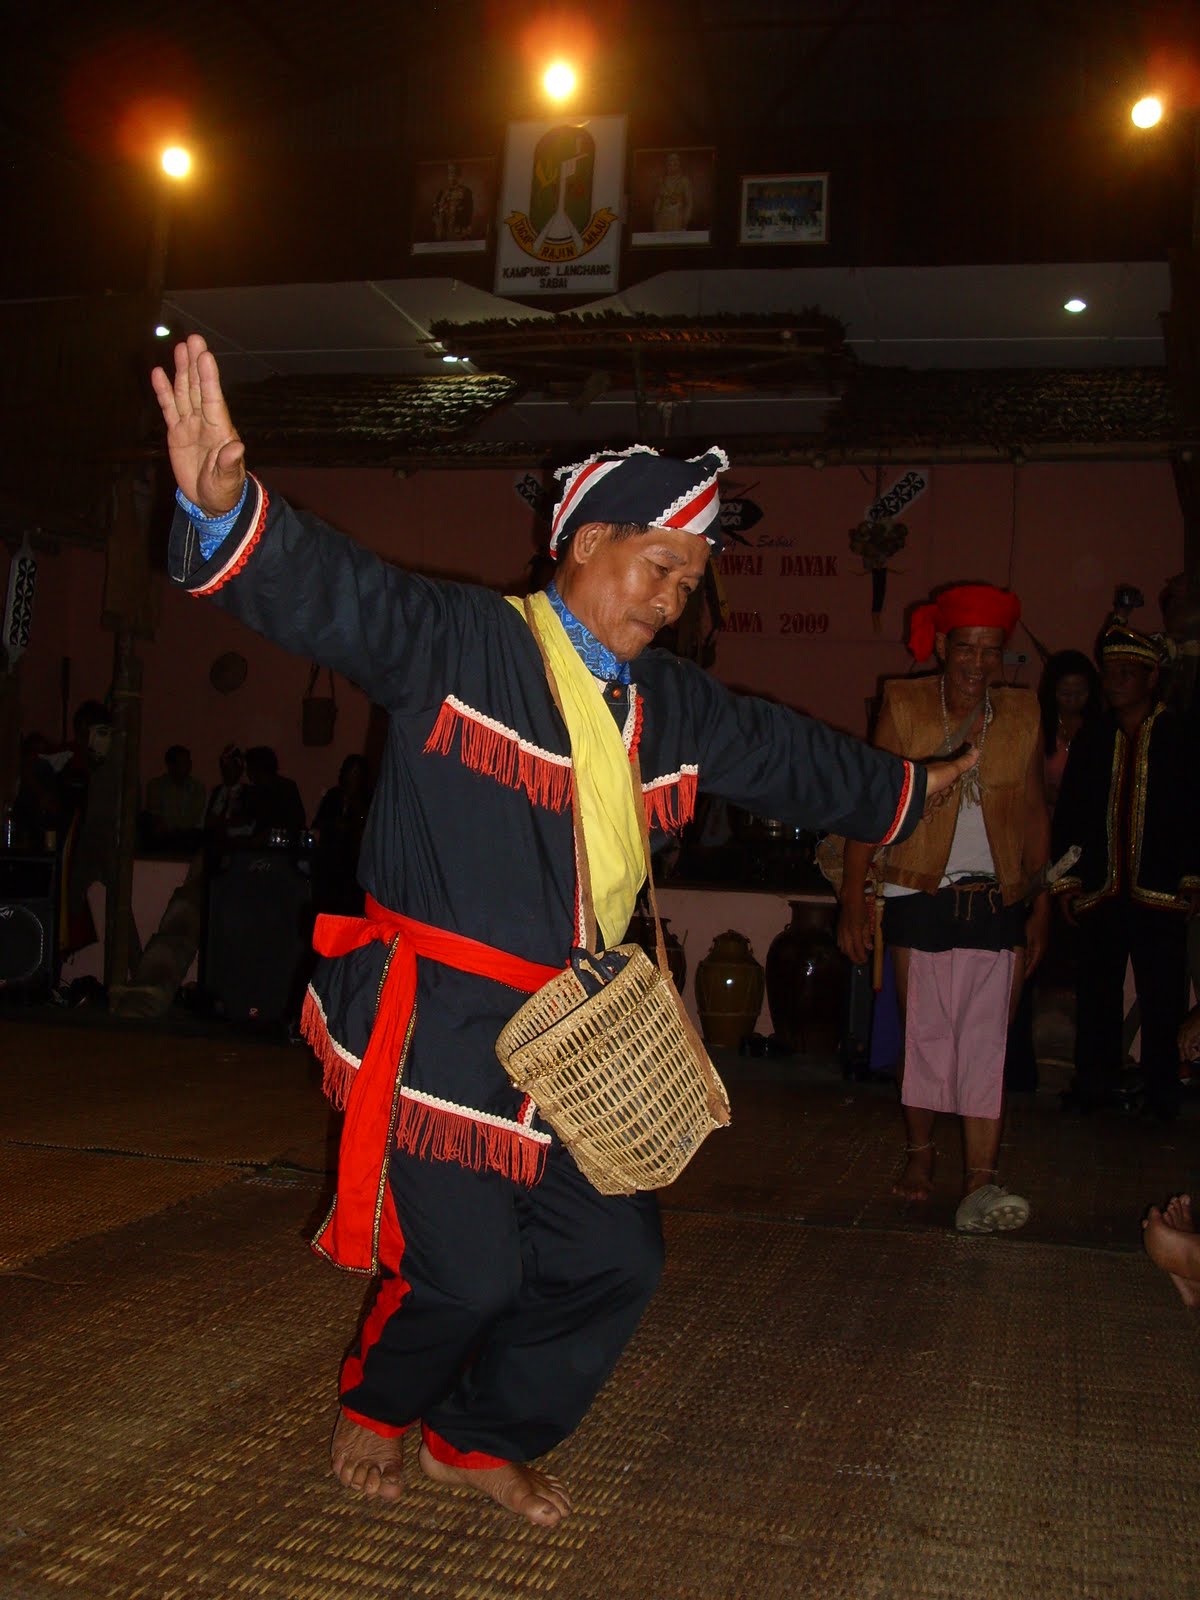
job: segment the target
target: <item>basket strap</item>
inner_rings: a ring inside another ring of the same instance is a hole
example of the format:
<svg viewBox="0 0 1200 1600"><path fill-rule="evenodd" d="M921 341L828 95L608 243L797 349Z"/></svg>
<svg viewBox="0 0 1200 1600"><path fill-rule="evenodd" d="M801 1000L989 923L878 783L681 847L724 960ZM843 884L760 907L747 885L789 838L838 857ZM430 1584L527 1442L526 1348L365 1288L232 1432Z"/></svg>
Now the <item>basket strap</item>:
<svg viewBox="0 0 1200 1600"><path fill-rule="evenodd" d="M709 1114L716 1125L726 1125L730 1119L728 1104L721 1081L679 995L669 966L658 908L650 850L648 818L644 799L639 756L635 749L630 766L635 804L639 818L647 873L647 891L655 932L657 962L687 1038L692 1046L696 1061L701 1066L706 1082Z"/></svg>
<svg viewBox="0 0 1200 1600"><path fill-rule="evenodd" d="M592 952L598 950L598 939L590 872L576 779L572 769L571 794L573 827L578 871L581 907L583 915L585 948ZM524 602L525 617L539 649L553 702L564 724L569 727L550 659L538 626L530 597L526 596Z"/></svg>

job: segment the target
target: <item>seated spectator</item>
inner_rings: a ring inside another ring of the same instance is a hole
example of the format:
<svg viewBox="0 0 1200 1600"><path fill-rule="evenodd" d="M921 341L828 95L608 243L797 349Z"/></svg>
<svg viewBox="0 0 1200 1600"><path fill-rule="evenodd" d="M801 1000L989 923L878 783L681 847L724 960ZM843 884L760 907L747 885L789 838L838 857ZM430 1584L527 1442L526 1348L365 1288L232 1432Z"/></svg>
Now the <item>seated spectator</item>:
<svg viewBox="0 0 1200 1600"><path fill-rule="evenodd" d="M48 837L56 839L62 816L62 799L58 777L53 767L45 758L52 748L51 741L42 733L34 732L22 737L20 748L19 782L13 805L14 844L18 849L40 851L45 847Z"/></svg>
<svg viewBox="0 0 1200 1600"><path fill-rule="evenodd" d="M181 745L174 745L165 752L165 772L148 782L142 834L144 846L149 849L171 851L196 849L202 840L207 798L203 784L192 775L191 751Z"/></svg>
<svg viewBox="0 0 1200 1600"><path fill-rule="evenodd" d="M97 933L87 899L88 886L97 881L111 889L115 870L116 819L119 766L108 761L113 735L112 719L105 704L91 699L82 703L72 718L73 740L63 749L43 753L39 759L54 775L53 794L57 802L57 825L47 828L46 846L58 850L62 907L59 925L59 951L63 958L97 940Z"/></svg>
<svg viewBox="0 0 1200 1600"><path fill-rule="evenodd" d="M370 799L369 771L365 756L352 754L342 762L337 785L324 794L313 822L318 844L314 860L314 902L318 911L353 915L362 915L363 893L357 882L357 865Z"/></svg>
<svg viewBox="0 0 1200 1600"><path fill-rule="evenodd" d="M228 840L249 832L249 825L244 816L245 782L245 759L240 748L230 743L223 749L219 758L221 782L213 788L209 797L204 823L206 837L210 843L218 845Z"/></svg>
<svg viewBox="0 0 1200 1600"><path fill-rule="evenodd" d="M265 746L255 746L245 752L246 787L243 798L244 817L250 828L249 838L254 845L265 845L273 831L282 831L296 836L305 829L306 813L298 788L294 781L279 774L278 759L274 750Z"/></svg>

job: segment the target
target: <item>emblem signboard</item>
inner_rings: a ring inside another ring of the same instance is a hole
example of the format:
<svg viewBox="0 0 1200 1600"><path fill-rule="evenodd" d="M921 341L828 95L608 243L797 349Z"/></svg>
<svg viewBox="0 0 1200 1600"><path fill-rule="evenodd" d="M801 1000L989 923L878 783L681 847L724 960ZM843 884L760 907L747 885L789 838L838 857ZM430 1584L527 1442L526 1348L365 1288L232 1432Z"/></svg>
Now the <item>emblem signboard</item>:
<svg viewBox="0 0 1200 1600"><path fill-rule="evenodd" d="M495 293L508 296L605 295L618 289L620 219L625 151L625 117L600 116L553 122L517 122L509 125L502 188L498 210Z"/></svg>

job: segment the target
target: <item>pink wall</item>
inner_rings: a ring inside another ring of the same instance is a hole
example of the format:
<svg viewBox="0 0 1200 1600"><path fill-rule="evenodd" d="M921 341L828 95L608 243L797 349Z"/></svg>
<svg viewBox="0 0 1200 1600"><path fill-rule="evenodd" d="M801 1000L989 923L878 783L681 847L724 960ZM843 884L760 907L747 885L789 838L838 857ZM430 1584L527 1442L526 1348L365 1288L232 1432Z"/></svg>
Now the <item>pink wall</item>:
<svg viewBox="0 0 1200 1600"><path fill-rule="evenodd" d="M901 516L910 529L907 545L891 560L880 632L872 630L870 581L846 540L878 493L903 476L904 466L886 471L878 485L874 471L783 468L731 477L765 513L746 536L752 541L790 541L749 550L731 546L722 579L735 624L759 631L730 631L719 644L717 672L725 681L774 696L858 733L865 730L865 699L874 693L877 676L904 673L912 663L903 643L905 609L947 582L978 580L1013 586L1021 597L1025 623L1049 651L1073 646L1089 651L1119 581L1139 585L1150 602L1135 620L1150 628L1161 626L1156 599L1165 579L1182 567L1182 522L1169 466L1163 463L1107 463L1086 465L944 466L923 469L930 486ZM1036 686L1039 660L1028 636L1019 628L1011 647L1031 657L1026 667L1010 669L1013 680ZM747 559L761 557L761 573L747 573ZM826 630L795 635L797 625Z"/></svg>
<svg viewBox="0 0 1200 1600"><path fill-rule="evenodd" d="M930 486L908 510L909 542L893 563L880 632L871 627L869 580L847 548L847 534L877 494L903 473L838 469L774 468L731 474L732 486L762 507L763 517L748 533L749 547L733 546L721 582L741 630L721 637L715 671L724 681L778 698L860 733L878 675L905 672L910 662L901 642L903 609L935 585L963 578L1012 583L1022 598L1029 627L1049 649L1090 646L1118 580L1137 584L1151 602L1136 620L1155 627L1157 590L1182 564L1182 523L1166 463L942 467L924 469ZM364 695L339 679L336 743L328 749L307 749L300 743L300 706L309 665L262 642L215 609L161 581L157 638L145 646L144 778L161 770L162 751L176 740L191 746L197 776L215 783L219 750L227 740L273 744L312 812L345 754L362 748L369 714ZM518 583L536 543L534 518L514 488L522 473L503 470L422 473L400 480L387 471L342 469L264 473L273 489L324 516L369 546L408 566L506 587ZM111 677L111 639L99 626L103 557L70 550L41 560L31 647L22 662L23 727L58 735L60 659L72 658L71 706L106 691ZM241 650L250 665L245 685L229 696L212 689L207 673L216 655ZM1037 683L1036 652L1020 632L1013 644L1032 657L1016 681Z"/></svg>

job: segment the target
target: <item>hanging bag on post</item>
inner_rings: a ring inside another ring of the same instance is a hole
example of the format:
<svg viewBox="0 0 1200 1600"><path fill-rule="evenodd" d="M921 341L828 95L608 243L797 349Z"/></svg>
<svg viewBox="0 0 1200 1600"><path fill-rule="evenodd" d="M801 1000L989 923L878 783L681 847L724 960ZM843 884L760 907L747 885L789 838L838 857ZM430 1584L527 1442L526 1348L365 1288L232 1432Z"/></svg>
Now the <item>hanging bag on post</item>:
<svg viewBox="0 0 1200 1600"><path fill-rule="evenodd" d="M311 671L308 686L302 702L302 721L301 725L302 743L306 747L329 746L333 741L337 710L332 669L328 670L329 688L328 696L320 696L313 694L320 671L319 665L313 664Z"/></svg>
<svg viewBox="0 0 1200 1600"><path fill-rule="evenodd" d="M731 1120L727 1093L683 1007L671 975L657 907L639 765L635 756L630 766L633 802L639 819L656 940L656 964L639 945L624 944L599 953L590 873L576 783L571 784L586 949L574 951L570 966L538 991L520 1008L499 1035L495 1050L512 1083L530 1097L594 1187L603 1194L623 1194L666 1186L678 1176L710 1132ZM554 703L563 714L558 689L528 601L525 614L541 650Z"/></svg>

